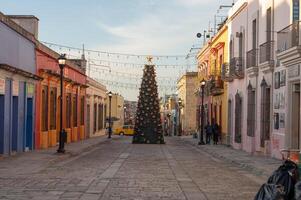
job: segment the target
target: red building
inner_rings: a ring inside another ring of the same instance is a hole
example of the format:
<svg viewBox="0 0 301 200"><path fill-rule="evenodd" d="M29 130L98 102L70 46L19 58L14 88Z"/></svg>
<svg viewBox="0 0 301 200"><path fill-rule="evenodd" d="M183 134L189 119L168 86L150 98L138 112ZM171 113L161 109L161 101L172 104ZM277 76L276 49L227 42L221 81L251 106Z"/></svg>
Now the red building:
<svg viewBox="0 0 301 200"><path fill-rule="evenodd" d="M43 81L37 84L36 93L36 106L35 147L38 149L51 147L57 145L59 137L60 123L60 71L57 59L60 55L44 45L39 43L37 46L36 52L37 74L43 78ZM85 110L86 98L85 100L86 90L85 59L81 60L68 60L64 69L64 78L63 115L63 127L67 132L67 143L74 142L85 138Z"/></svg>

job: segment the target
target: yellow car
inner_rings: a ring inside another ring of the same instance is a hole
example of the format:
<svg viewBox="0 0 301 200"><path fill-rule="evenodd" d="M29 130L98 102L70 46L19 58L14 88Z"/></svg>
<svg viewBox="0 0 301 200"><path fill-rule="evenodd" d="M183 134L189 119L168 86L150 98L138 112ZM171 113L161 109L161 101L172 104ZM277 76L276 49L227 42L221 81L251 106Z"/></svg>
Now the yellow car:
<svg viewBox="0 0 301 200"><path fill-rule="evenodd" d="M124 126L120 128L116 128L114 132L116 135L126 135L130 136L134 134L134 129L132 125L124 125Z"/></svg>

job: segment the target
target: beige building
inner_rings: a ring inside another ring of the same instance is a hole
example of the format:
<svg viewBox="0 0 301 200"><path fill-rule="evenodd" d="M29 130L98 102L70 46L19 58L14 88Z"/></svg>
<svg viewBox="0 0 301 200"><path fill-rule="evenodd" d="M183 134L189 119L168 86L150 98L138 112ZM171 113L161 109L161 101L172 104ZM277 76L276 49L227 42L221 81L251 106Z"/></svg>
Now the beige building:
<svg viewBox="0 0 301 200"><path fill-rule="evenodd" d="M197 121L196 117L197 107L197 95L196 97L195 92L197 89L197 77L198 73L196 72L186 72L179 80L177 83L177 90L178 96L182 101L182 106L180 114L180 119L182 131L182 134L190 134L194 133L197 128Z"/></svg>
<svg viewBox="0 0 301 200"><path fill-rule="evenodd" d="M114 94L112 95L111 106L111 114L113 125L112 129L113 131L114 132L116 128L119 128L123 126L124 124L124 98L119 94ZM109 117L109 98L107 95L106 101L107 109L106 114L108 120Z"/></svg>
<svg viewBox="0 0 301 200"><path fill-rule="evenodd" d="M107 90L105 86L91 78L87 77L87 83L88 87L86 91L87 108L86 127L86 134L90 137L98 136L106 134L105 133L105 109L106 105L105 102Z"/></svg>

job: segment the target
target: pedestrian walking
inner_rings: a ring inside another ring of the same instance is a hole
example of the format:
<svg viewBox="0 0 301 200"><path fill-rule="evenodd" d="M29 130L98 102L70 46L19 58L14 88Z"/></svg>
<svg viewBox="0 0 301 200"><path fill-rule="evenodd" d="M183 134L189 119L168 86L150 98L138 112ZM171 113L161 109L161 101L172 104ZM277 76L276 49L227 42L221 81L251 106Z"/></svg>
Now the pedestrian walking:
<svg viewBox="0 0 301 200"><path fill-rule="evenodd" d="M212 133L212 126L211 126L209 121L208 120L206 127L205 125L206 137L206 144L210 144L211 139L213 131Z"/></svg>
<svg viewBox="0 0 301 200"><path fill-rule="evenodd" d="M217 145L219 138L219 130L220 132L219 126L216 122L214 118L212 121L213 121L212 127L213 137L214 144Z"/></svg>

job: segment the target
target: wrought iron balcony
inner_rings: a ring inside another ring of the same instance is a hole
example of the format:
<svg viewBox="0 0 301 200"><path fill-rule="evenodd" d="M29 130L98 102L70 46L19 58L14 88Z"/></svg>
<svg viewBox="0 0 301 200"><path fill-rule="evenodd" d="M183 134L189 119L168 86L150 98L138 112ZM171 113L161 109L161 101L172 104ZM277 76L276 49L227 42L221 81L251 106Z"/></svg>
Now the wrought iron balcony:
<svg viewBox="0 0 301 200"><path fill-rule="evenodd" d="M280 53L294 47L300 46L300 22L298 21L299 22L294 22L294 23L288 26L277 33L277 49L278 53Z"/></svg>
<svg viewBox="0 0 301 200"><path fill-rule="evenodd" d="M260 45L260 64L262 63L269 62L273 62L274 60L274 41L270 41Z"/></svg>
<svg viewBox="0 0 301 200"><path fill-rule="evenodd" d="M235 57L230 59L230 71L233 78L237 78L240 79L244 78L244 72L243 61L241 57Z"/></svg>
<svg viewBox="0 0 301 200"><path fill-rule="evenodd" d="M246 67L247 69L252 68L257 68L258 66L258 49L253 49L247 52L247 65Z"/></svg>
<svg viewBox="0 0 301 200"><path fill-rule="evenodd" d="M223 65L222 63L221 72L221 79L224 81L229 82L233 81L233 70L231 70L229 63L224 63Z"/></svg>
<svg viewBox="0 0 301 200"><path fill-rule="evenodd" d="M210 82L210 95L214 96L219 95L224 93L223 80L222 82L221 76L215 76L214 78L213 76Z"/></svg>

